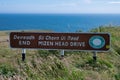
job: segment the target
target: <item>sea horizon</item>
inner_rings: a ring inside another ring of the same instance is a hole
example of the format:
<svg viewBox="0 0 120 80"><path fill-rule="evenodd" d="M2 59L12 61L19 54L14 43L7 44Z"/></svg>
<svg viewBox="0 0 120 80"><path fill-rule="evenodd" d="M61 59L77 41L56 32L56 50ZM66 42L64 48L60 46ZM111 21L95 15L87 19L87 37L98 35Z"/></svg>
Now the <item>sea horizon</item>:
<svg viewBox="0 0 120 80"><path fill-rule="evenodd" d="M39 14L38 13L33 14L35 13L30 14L26 13L23 14L19 13L3 13L1 14L0 12L0 29L1 31L6 30L45 30L49 31L48 30L56 32L75 32L81 30L84 32L86 32L90 30L91 29L96 28L100 26L105 26L110 25L119 26L120 24L120 14L88 14L90 13L82 14L83 13L80 14L76 13L78 14L64 13L65 14L57 13L59 14L54 13L50 14L52 13L45 13L47 14L43 13Z"/></svg>

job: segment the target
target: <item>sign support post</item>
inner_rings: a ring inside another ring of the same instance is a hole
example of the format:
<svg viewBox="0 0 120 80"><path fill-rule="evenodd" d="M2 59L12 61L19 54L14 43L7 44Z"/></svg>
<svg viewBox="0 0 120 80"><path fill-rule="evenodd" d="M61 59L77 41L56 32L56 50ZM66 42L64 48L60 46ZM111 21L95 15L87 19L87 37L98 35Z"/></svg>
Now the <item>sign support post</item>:
<svg viewBox="0 0 120 80"><path fill-rule="evenodd" d="M93 52L93 60L96 61L97 59L97 52L95 52L97 51Z"/></svg>
<svg viewBox="0 0 120 80"><path fill-rule="evenodd" d="M64 50L61 50L60 53L61 58L65 57L64 56Z"/></svg>
<svg viewBox="0 0 120 80"><path fill-rule="evenodd" d="M26 53L26 49L23 48L22 51L22 61L26 60L25 59Z"/></svg>

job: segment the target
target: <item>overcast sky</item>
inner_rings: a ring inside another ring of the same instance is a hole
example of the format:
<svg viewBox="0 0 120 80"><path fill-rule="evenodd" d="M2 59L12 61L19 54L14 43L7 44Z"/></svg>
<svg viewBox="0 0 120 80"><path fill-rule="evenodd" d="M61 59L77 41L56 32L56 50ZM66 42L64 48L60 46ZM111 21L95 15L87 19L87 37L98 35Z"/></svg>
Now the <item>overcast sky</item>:
<svg viewBox="0 0 120 80"><path fill-rule="evenodd" d="M0 13L115 13L120 14L120 0L0 0Z"/></svg>

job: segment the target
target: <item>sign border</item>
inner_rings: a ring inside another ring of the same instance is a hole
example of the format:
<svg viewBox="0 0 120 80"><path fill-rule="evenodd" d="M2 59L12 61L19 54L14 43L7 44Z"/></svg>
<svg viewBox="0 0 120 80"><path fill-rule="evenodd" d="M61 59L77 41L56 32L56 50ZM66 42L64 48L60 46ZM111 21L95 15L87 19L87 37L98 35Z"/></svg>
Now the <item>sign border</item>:
<svg viewBox="0 0 120 80"><path fill-rule="evenodd" d="M36 34L43 33L53 33L53 34L57 33L60 34L58 33L62 34L60 33L64 34L68 34L66 33L71 34L77 34L75 33L80 34L78 33L83 34L97 34L95 35L100 34L108 34L109 36L109 41L110 39L109 43L110 41L109 49L107 50L85 50L71 49L51 49L37 48L23 48L26 49L30 49L34 50L32 49L41 50L59 50L72 51L83 51L96 52L108 52L110 50L111 46L111 37L110 33L106 32L75 32L77 33L73 32L69 33L71 32L62 32L64 33L60 32L18 32L14 31L16 32L10 32L9 35L9 47L13 49L24 49L22 48L15 48L11 47L10 42L10 34L13 33L38 33Z"/></svg>

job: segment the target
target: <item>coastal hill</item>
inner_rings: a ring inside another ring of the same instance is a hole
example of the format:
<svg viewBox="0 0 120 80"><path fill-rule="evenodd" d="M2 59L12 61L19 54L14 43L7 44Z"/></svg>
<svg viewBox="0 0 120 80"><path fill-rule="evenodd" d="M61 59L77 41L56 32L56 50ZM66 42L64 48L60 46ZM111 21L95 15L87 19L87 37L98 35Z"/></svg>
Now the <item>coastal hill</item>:
<svg viewBox="0 0 120 80"><path fill-rule="evenodd" d="M80 51L65 51L65 55L64 58L60 58L60 51L58 50L41 50L27 49L26 58L25 62L21 60L21 49L14 49L10 48L9 43L9 35L10 31L0 31L0 80L120 80L120 27L110 26L111 27L105 26L94 29L90 30L90 32L106 32L110 33L111 37L111 47L109 51L107 52L98 52L97 55L97 61L94 61L92 57L94 53L90 52Z"/></svg>

